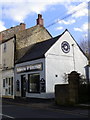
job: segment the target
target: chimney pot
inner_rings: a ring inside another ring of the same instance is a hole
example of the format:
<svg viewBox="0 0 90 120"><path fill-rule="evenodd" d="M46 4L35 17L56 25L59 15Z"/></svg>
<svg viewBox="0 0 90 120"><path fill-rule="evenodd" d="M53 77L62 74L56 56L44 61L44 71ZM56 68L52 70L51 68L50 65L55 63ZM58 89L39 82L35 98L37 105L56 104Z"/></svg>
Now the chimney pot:
<svg viewBox="0 0 90 120"><path fill-rule="evenodd" d="M43 26L43 22L42 15L40 14L38 14L37 25Z"/></svg>

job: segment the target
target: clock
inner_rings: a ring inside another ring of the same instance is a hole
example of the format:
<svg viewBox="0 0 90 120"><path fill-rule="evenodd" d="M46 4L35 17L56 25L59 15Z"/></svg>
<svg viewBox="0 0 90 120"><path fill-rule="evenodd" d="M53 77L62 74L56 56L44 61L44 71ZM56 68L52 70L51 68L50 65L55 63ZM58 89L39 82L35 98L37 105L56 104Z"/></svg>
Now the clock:
<svg viewBox="0 0 90 120"><path fill-rule="evenodd" d="M68 42L67 41L63 41L61 45L61 48L64 53L68 53L70 50L70 46Z"/></svg>

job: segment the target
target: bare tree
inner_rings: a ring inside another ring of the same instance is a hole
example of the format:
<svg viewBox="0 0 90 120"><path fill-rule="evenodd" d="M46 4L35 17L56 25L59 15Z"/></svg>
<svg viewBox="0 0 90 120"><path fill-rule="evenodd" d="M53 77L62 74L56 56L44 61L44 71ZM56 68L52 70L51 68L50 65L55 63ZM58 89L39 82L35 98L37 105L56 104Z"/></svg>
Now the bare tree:
<svg viewBox="0 0 90 120"><path fill-rule="evenodd" d="M89 58L89 46L88 41L88 37L85 36L82 40L81 38L80 45L81 49L82 49L88 58Z"/></svg>

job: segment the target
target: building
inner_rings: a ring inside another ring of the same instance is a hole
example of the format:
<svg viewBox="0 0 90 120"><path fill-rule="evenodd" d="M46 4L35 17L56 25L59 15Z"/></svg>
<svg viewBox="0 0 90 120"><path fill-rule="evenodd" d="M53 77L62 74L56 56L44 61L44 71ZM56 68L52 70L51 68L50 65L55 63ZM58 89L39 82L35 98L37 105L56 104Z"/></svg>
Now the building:
<svg viewBox="0 0 90 120"><path fill-rule="evenodd" d="M55 84L67 84L67 74L71 73L72 71L76 71L82 75L86 76L85 73L85 69L84 67L88 64L88 60L87 58L81 49L72 36L67 29L62 33L62 34L56 37L49 39L45 41L40 42L33 45L22 58L17 61L15 69L15 96L20 97L26 97L45 98L54 98L54 90Z"/></svg>
<svg viewBox="0 0 90 120"><path fill-rule="evenodd" d="M1 89L0 94L10 97L13 97L13 91L14 87L13 89L14 72L14 56L15 58L14 54L15 44L15 39L14 35L21 31L25 29L25 24L20 24L20 25L13 27L11 27L11 28L4 31L0 32L0 87Z"/></svg>
<svg viewBox="0 0 90 120"><path fill-rule="evenodd" d="M20 25L13 27L11 27L11 28L4 31L0 32L0 79L2 95L3 97L7 97L14 98L14 78L15 80L14 71L15 64L28 50L29 49L34 45L32 44L34 44L38 42L43 41L52 37L50 33L45 29L42 17L43 16L39 14L38 17L36 25L30 28L26 29L25 25L26 24L22 23Z"/></svg>

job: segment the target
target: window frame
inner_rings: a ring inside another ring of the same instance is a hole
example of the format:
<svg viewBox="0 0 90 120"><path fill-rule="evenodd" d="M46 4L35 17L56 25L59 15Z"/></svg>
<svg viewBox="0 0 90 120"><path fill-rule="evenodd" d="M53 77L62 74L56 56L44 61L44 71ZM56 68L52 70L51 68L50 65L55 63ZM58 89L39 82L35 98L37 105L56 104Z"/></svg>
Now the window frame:
<svg viewBox="0 0 90 120"><path fill-rule="evenodd" d="M30 73L32 74L28 74L28 93L40 93L40 73ZM37 92L35 91L30 91L30 75L34 75L37 74L39 75L39 80L37 81L39 81L38 85L39 89L38 87L39 90Z"/></svg>

